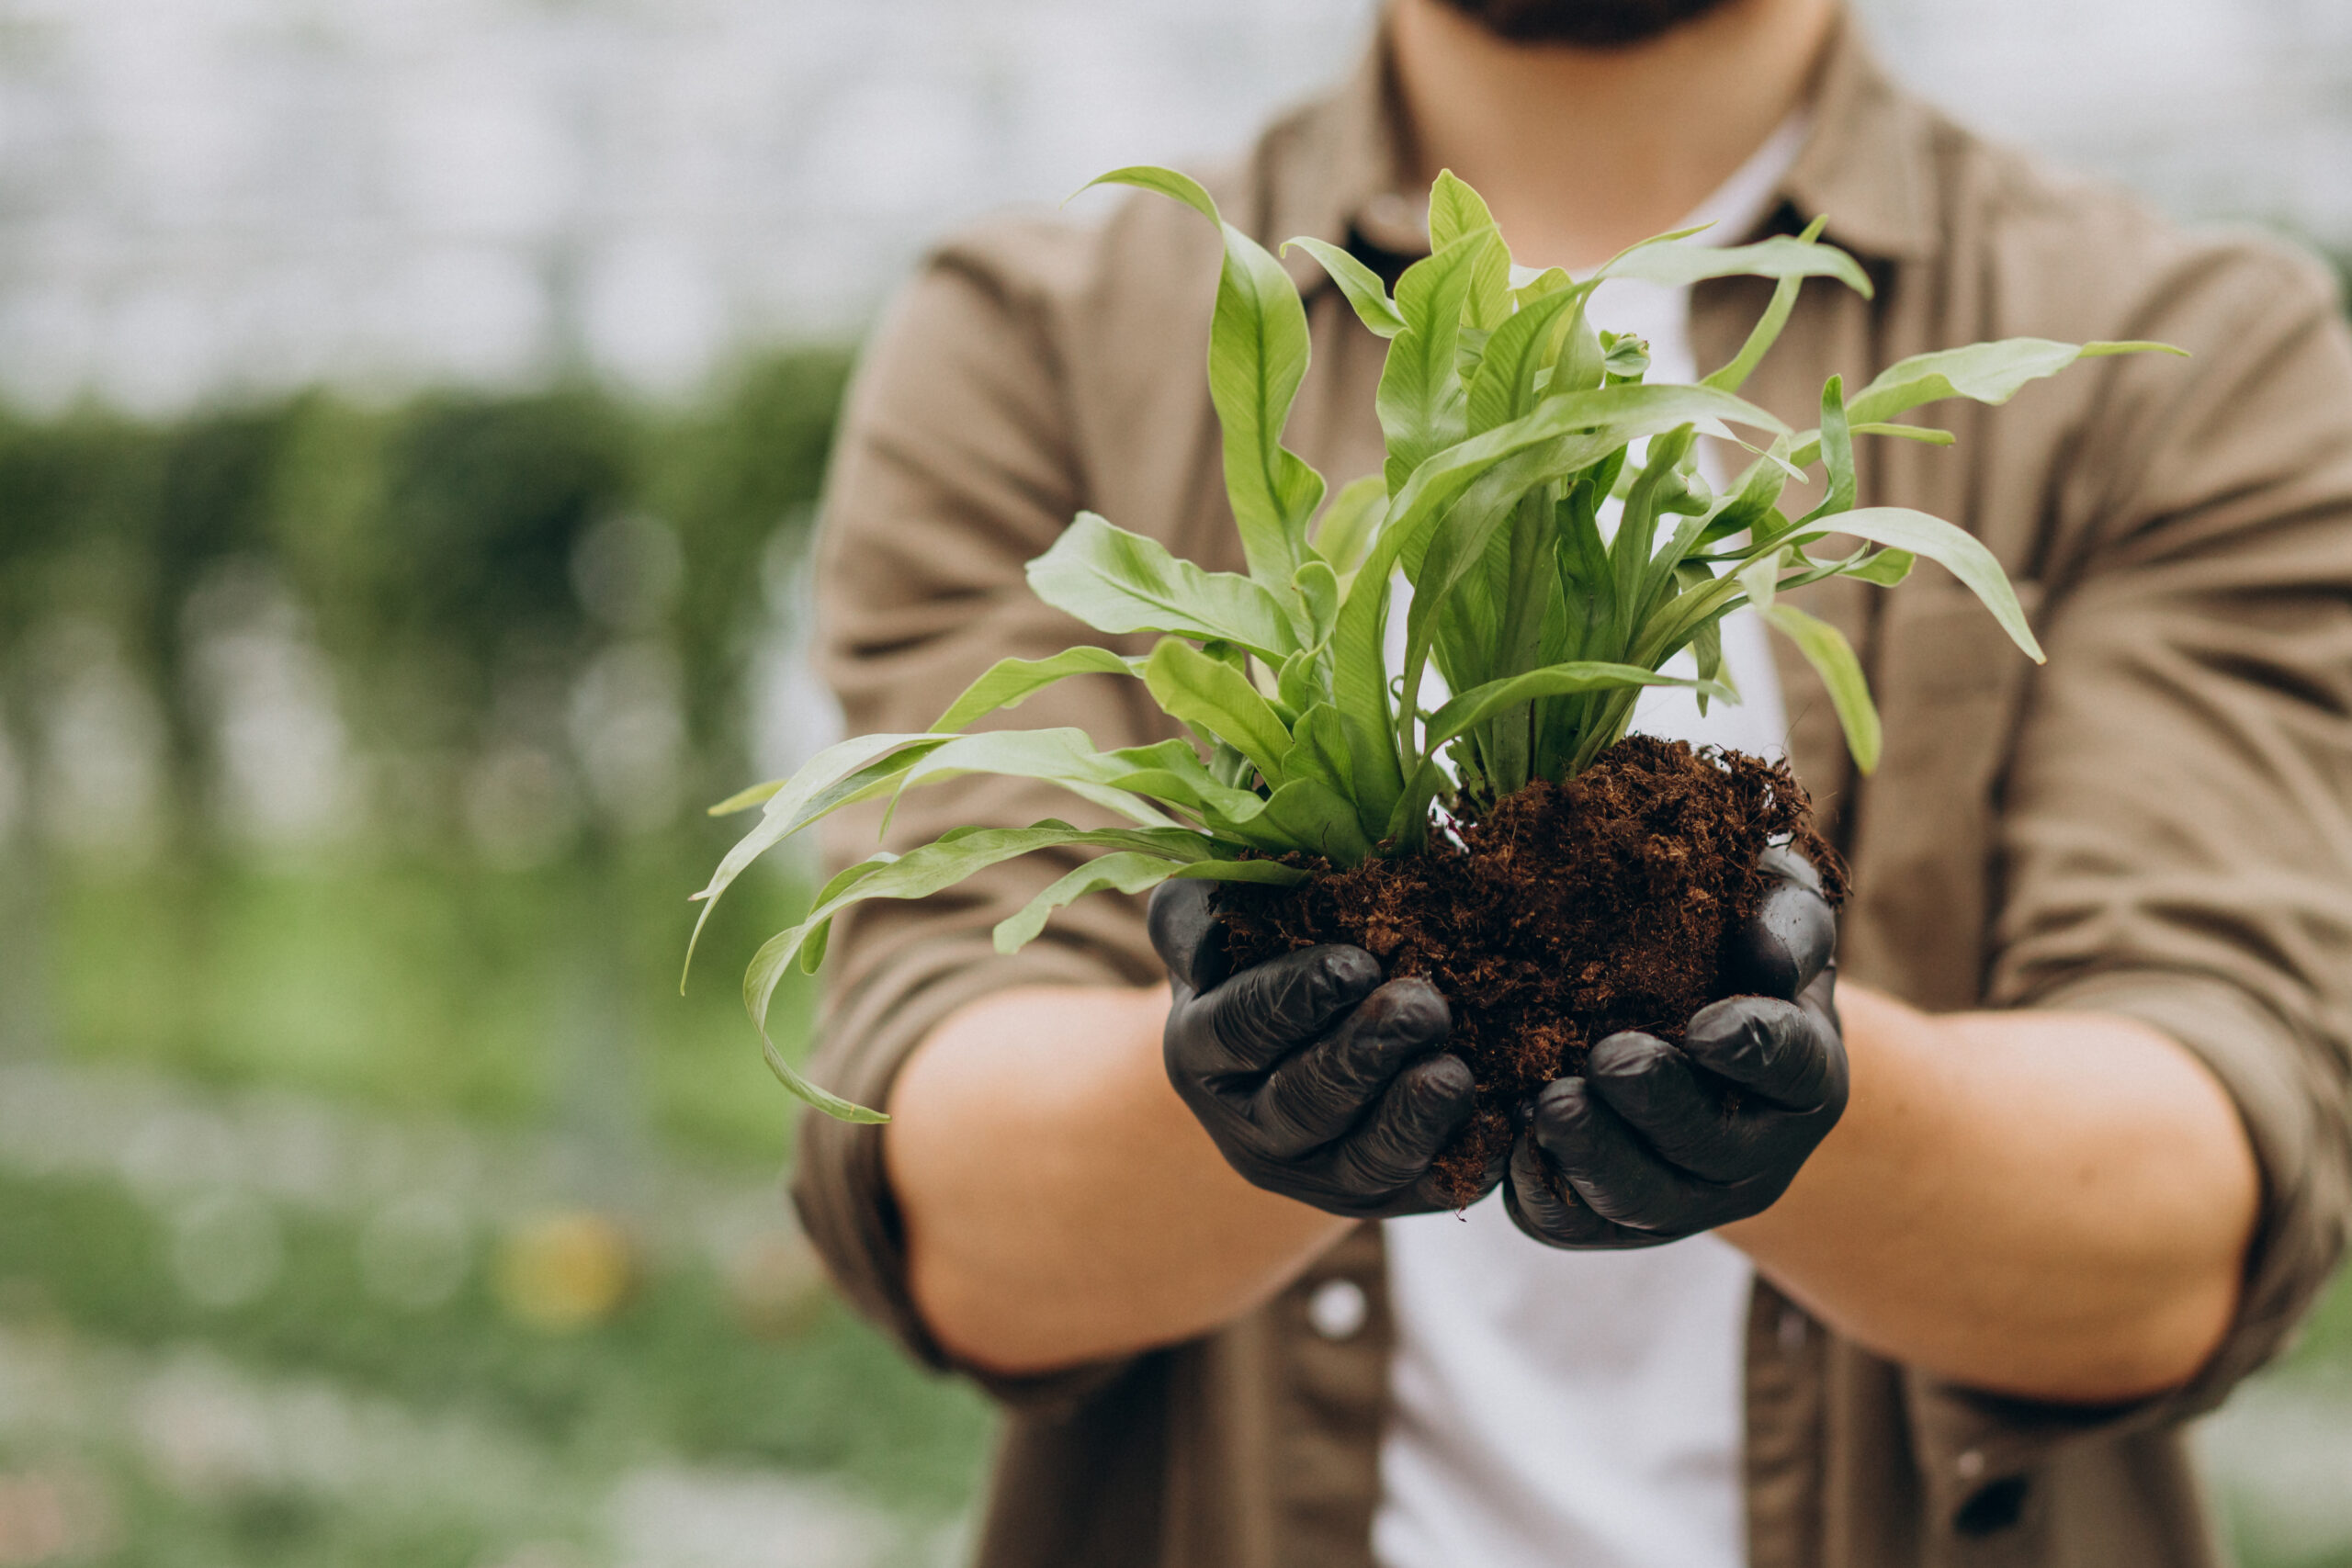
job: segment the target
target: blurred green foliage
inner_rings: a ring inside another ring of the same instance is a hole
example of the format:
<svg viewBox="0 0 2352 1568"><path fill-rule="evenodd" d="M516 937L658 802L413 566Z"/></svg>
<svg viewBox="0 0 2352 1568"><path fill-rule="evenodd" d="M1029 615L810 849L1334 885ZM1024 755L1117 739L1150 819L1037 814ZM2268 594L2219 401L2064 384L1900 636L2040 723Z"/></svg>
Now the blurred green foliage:
<svg viewBox="0 0 2352 1568"><path fill-rule="evenodd" d="M611 1321L557 1335L519 1324L500 1306L483 1261L445 1304L418 1311L384 1303L365 1288L354 1226L333 1219L281 1214L285 1260L270 1289L251 1302L221 1309L193 1304L171 1284L166 1228L117 1183L0 1175L0 1326L38 1334L46 1320L119 1345L164 1350L198 1336L230 1360L288 1377L324 1376L356 1394L386 1395L416 1411L464 1413L542 1445L601 1450L600 1467L674 1457L707 1461L763 1461L795 1470L838 1472L878 1500L935 1516L951 1513L967 1495L986 1413L976 1391L926 1379L837 1303L820 1298L779 1338L746 1332L717 1272L698 1263L657 1269Z"/></svg>
<svg viewBox="0 0 2352 1568"><path fill-rule="evenodd" d="M674 989L695 888L733 834L692 807L733 793L752 778L747 681L780 613L775 582L805 547L849 361L843 351L812 348L752 362L685 407L645 407L587 385L506 395L447 390L381 407L320 391L157 423L90 409L40 422L0 412L0 733L35 784L0 895L0 938L15 976L0 976L0 1021L73 1055L128 1058L213 1079L272 1079L401 1108L492 1118L622 1122L703 1151L775 1157L789 1114L762 1069L729 978L785 899L773 883L729 919L687 1002ZM198 663L223 581L267 583L323 662L362 788L322 849L265 853L227 835L213 807L222 743ZM99 629L163 722L161 847L124 857L49 852L39 822L62 658L57 628ZM582 809L587 767L568 718L600 653L650 647L675 677L661 705L685 724L671 807L650 821ZM487 756L521 739L566 776L561 827L525 856L484 854L466 814ZM601 1056L569 1043L601 1032L622 1042Z"/></svg>
<svg viewBox="0 0 2352 1568"><path fill-rule="evenodd" d="M746 652L765 612L763 560L806 525L818 491L849 357L838 350L804 350L747 365L710 397L683 409L647 409L590 386L513 395L444 391L381 409L321 391L156 424L95 409L41 421L0 413L0 654L12 716L23 714L44 673L24 658L26 638L46 622L79 615L111 628L164 713L176 806L191 808L205 746L204 725L186 675L190 601L220 568L261 566L289 591L334 666L345 716L360 745L428 756L471 751L486 740L502 677L516 670L569 671L614 633L656 634L681 658L696 792L728 794L743 782L742 689ZM612 625L613 607L582 593L582 550L595 530L632 519L656 541L651 558L609 562L624 578L653 576L640 625Z"/></svg>
<svg viewBox="0 0 2352 1568"><path fill-rule="evenodd" d="M232 858L197 868L167 863L128 872L80 867L51 875L46 889L47 1026L52 1048L70 1059L133 1062L212 1084L275 1083L410 1114L450 1113L509 1128L565 1121L573 1032L597 1022L617 1033L619 1048L590 1069L620 1077L596 1087L622 1100L632 1129L703 1157L773 1164L784 1151L796 1106L763 1067L734 979L768 930L789 919L805 894L785 879L757 879L741 905L717 912L687 996L678 995L680 964L693 912L684 895L724 845L726 824L699 823L628 845L607 860L513 870L403 858L324 864ZM797 976L777 1011L786 1047L800 1033L812 987Z"/></svg>

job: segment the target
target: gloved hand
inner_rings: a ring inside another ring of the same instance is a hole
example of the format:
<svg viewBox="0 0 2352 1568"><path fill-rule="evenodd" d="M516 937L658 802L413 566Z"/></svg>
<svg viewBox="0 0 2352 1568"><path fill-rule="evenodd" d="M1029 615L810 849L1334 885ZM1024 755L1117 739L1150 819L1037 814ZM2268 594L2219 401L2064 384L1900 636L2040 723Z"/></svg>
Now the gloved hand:
<svg viewBox="0 0 2352 1568"><path fill-rule="evenodd" d="M1422 978L1384 981L1379 963L1360 948L1332 944L1303 949L1231 974L1205 882L1178 879L1156 888L1148 911L1154 947L1170 970L1173 999L1162 1038L1170 1080L1231 1166L1251 1183L1336 1214L1366 1219L1455 1207L1435 1190L1429 1167L1473 1112L1473 1077L1465 1063L1441 1051L1452 1023L1444 996Z"/></svg>
<svg viewBox="0 0 2352 1568"><path fill-rule="evenodd" d="M1573 1248L1629 1248L1662 1244L1756 1214L1776 1201L1842 1113L1849 1093L1848 1066L1834 1002L1836 920L1812 864L1790 850L1774 849L1758 863L1775 880L1752 919L1735 936L1729 971L1736 995L1695 1013L1679 1049L1652 1035L1626 1031L1594 1044L1583 1077L1556 1079L1538 1093L1511 1152L1506 1202L1521 1230L1552 1246Z"/></svg>

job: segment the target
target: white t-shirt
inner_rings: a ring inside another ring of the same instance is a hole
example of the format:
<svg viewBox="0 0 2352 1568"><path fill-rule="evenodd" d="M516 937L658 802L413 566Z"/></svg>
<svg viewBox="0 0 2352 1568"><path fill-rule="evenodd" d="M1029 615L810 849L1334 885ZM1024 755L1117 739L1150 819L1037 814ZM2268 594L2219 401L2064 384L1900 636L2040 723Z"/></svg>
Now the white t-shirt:
<svg viewBox="0 0 2352 1568"><path fill-rule="evenodd" d="M1642 1251L1582 1253L1550 1249L1520 1234L1497 1195L1467 1211L1385 1222L1390 1289L1397 1335L1373 1549L1380 1568L1745 1568L1742 1511L1743 1333L1753 1274L1745 1257L1710 1234ZM1724 663L1745 702L1698 713L1695 698L1679 692L1646 692L1636 709L1635 729L1776 757L1782 753L1787 722L1763 626L1743 611L1724 622ZM1614 281L1597 289L1589 312L1597 325L1649 340L1653 382L1695 381L1687 289ZM1802 118L1788 122L1683 226L1714 220L1703 241L1738 238L1761 213L1804 140Z"/></svg>

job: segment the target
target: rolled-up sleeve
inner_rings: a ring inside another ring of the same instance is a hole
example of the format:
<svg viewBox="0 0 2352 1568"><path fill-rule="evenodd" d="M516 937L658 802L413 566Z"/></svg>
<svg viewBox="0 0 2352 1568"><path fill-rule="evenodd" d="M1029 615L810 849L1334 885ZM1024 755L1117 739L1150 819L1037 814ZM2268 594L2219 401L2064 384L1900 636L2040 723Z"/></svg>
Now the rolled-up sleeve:
<svg viewBox="0 0 2352 1568"><path fill-rule="evenodd" d="M2031 1412L1920 1383L1931 1446L1999 1450L2004 1432L2026 1452L2065 1435L2180 1418L2210 1408L2285 1343L2340 1257L2352 1202L2352 1140L2346 1099L2352 1029L2352 353L2330 283L2301 260L2250 247L2189 272L2150 309L2145 335L2189 343L2199 358L2165 385L2155 362L2122 370L2083 452L2100 454L2065 475L2058 505L2078 509L2073 558L2049 561L2045 666L2033 680L2005 782L1998 850L2002 892L1987 990L1994 1006L2092 1009L2143 1020L2199 1055L2235 1101L2262 1175L2261 1204L2236 1320L2209 1365L2186 1389L2125 1412Z"/></svg>
<svg viewBox="0 0 2352 1568"><path fill-rule="evenodd" d="M817 592L822 671L841 698L850 733L925 730L966 684L999 658L1044 656L1101 636L1035 600L1023 574L1083 505L1086 488L1055 355L1054 272L1079 266L1087 232L1057 224L1003 223L944 248L927 262L869 344L844 416L821 522ZM907 1055L947 1015L989 992L1032 984L1146 986L1161 978L1134 899L1093 897L1062 913L1035 944L1009 958L992 951L990 929L1080 857L1040 854L986 872L949 892L913 903L873 902L844 914L831 937L813 1077L862 1104L885 1105ZM951 1364L923 1327L908 1293L902 1237L883 1164L881 1131L809 1114L802 1123L792 1192L808 1233L849 1299L933 1367ZM1068 795L1033 781L970 777L904 798L883 836L879 806L843 811L826 824L825 861L834 867L887 847L901 851L960 824L1023 825L1051 817L1087 825L1110 819ZM1090 675L1035 695L1007 723L1081 728L1103 748L1148 742L1168 733L1117 678Z"/></svg>

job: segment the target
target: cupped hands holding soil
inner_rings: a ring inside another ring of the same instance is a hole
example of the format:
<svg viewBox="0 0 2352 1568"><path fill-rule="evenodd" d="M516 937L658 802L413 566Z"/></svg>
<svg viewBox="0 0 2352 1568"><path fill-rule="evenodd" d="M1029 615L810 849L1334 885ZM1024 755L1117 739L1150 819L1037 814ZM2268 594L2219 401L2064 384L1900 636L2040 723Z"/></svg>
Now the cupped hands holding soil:
<svg viewBox="0 0 2352 1568"><path fill-rule="evenodd" d="M1540 780L1433 840L1427 852L1321 872L1295 888L1228 883L1217 892L1229 953L1237 968L1319 942L1348 942L1372 953L1390 976L1423 976L1442 992L1453 1011L1449 1050L1470 1065L1478 1089L1473 1119L1435 1166L1455 1201L1470 1202L1513 1138L1513 1110L1553 1078L1578 1074L1590 1044L1622 1030L1640 1030L1677 1043L1693 1012L1730 993L1724 980L1728 944L1771 884L1756 862L1769 845L1787 843L1816 866L1832 906L1841 903L1848 886L1841 861L1814 829L1809 799L1786 766L1732 751L1636 736L1622 740L1566 784Z"/></svg>

